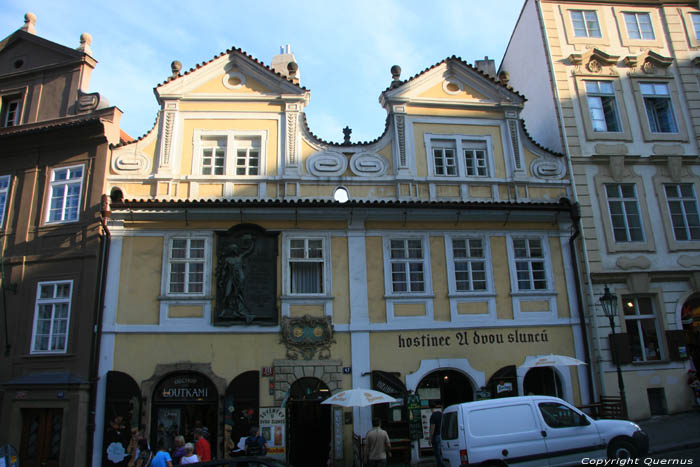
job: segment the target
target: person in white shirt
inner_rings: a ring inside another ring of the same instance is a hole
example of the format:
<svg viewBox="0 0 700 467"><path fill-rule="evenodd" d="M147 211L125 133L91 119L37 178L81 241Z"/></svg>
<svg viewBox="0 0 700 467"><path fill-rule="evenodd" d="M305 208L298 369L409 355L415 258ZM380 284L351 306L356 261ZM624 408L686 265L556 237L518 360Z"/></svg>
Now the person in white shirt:
<svg viewBox="0 0 700 467"><path fill-rule="evenodd" d="M181 465L187 464L191 464L199 462L199 460L196 454L194 454L194 445L191 443L187 443L185 446L185 454L181 460Z"/></svg>

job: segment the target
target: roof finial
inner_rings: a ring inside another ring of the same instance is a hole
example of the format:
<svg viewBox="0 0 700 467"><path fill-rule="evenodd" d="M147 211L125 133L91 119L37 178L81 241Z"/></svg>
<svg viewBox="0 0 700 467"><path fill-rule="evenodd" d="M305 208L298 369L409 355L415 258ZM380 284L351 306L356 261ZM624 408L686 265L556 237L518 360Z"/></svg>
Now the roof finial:
<svg viewBox="0 0 700 467"><path fill-rule="evenodd" d="M297 63L292 61L287 64L288 76L288 78L294 82L294 83L298 83L299 81L296 75L297 72L299 67Z"/></svg>
<svg viewBox="0 0 700 467"><path fill-rule="evenodd" d="M174 60L171 64L172 78L176 78L179 74L180 71L182 67L182 65L180 61Z"/></svg>
<svg viewBox="0 0 700 467"><path fill-rule="evenodd" d="M24 16L24 25L21 29L27 32L32 34L36 34L35 24L37 19L35 14L31 12L27 12Z"/></svg>
<svg viewBox="0 0 700 467"><path fill-rule="evenodd" d="M350 137L352 130L348 127L350 126L347 126L342 130L344 134L344 144L350 144Z"/></svg>
<svg viewBox="0 0 700 467"><path fill-rule="evenodd" d="M81 34L80 39L80 46L76 49L89 55L91 55L91 50L90 46L92 41L92 36L88 33L86 32Z"/></svg>
<svg viewBox="0 0 700 467"><path fill-rule="evenodd" d="M392 83L391 86L394 87L400 85L401 81L400 82L401 67L397 65L393 65L391 68L392 79Z"/></svg>

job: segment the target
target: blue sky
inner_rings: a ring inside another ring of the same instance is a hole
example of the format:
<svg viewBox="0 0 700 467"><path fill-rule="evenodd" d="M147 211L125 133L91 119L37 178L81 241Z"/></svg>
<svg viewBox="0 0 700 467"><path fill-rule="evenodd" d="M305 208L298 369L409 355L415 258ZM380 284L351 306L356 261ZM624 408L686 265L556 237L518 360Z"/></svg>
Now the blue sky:
<svg viewBox="0 0 700 467"><path fill-rule="evenodd" d="M92 34L92 56L99 61L90 82L90 91L99 92L123 111L122 128L134 138L145 134L153 125L159 108L152 89L169 77L171 61L180 60L185 71L232 47L239 47L268 66L283 44L290 44L298 64L301 82L311 93L311 100L305 111L312 133L328 141L342 141L344 126L352 128L352 141L370 141L382 135L386 114L378 102L379 93L390 85L390 67L395 64L402 67L402 80L412 76L449 56L456 55L472 64L485 56L495 59L498 67L524 0L447 0L273 1L259 0L255 2L201 0L197 1L129 0L117 1L39 0L33 1L3 0L0 10L0 37L5 37L23 25L24 14L29 10L37 15L37 35L75 49L82 32Z"/></svg>

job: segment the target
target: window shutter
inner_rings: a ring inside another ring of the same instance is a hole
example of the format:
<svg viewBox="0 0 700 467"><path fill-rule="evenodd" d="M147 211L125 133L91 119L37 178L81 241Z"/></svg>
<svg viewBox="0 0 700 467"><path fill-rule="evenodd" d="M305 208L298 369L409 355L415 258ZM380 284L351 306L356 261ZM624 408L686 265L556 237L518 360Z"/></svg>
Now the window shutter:
<svg viewBox="0 0 700 467"><path fill-rule="evenodd" d="M669 360L676 361L687 359L687 350L686 346L688 342L686 333L682 330L667 330L665 333L669 351Z"/></svg>
<svg viewBox="0 0 700 467"><path fill-rule="evenodd" d="M614 344L618 360L620 364L627 364L632 362L632 356L630 348L630 343L629 336L625 333L621 334L616 334L613 342L613 335L609 333L610 344L611 350Z"/></svg>

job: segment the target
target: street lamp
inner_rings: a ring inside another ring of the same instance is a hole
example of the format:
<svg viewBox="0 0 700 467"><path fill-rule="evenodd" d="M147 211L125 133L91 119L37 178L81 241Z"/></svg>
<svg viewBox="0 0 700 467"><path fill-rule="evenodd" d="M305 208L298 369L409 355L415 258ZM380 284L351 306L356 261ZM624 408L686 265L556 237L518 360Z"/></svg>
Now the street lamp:
<svg viewBox="0 0 700 467"><path fill-rule="evenodd" d="M608 317L612 333L612 340L611 344L613 360L616 366L618 379L618 386L622 404L624 418L627 419L627 409L626 398L623 379L619 360L617 355L616 342L615 321L615 317L617 313L617 297L610 293L608 286L606 284L604 294L600 299L600 303L605 315Z"/></svg>

